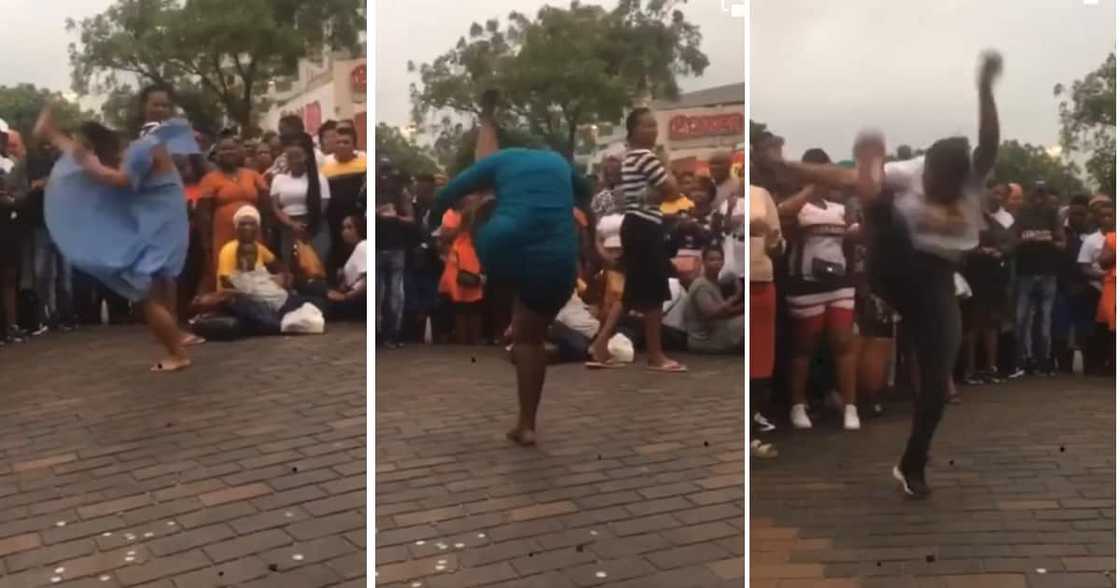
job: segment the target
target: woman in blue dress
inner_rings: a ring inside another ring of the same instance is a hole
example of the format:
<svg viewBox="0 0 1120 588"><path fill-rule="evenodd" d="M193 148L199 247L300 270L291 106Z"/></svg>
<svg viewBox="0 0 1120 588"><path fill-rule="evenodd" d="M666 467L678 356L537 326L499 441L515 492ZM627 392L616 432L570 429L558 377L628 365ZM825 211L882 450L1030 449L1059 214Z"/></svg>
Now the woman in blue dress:
<svg viewBox="0 0 1120 588"><path fill-rule="evenodd" d="M151 368L157 372L177 371L191 366L184 345L184 338L167 297L184 266L189 235L187 212L182 182L170 154L198 153L191 126L183 119L166 120L123 149L119 135L95 122L82 123L75 140L56 128L48 106L36 124L35 135L54 144L64 154L52 170L45 194L45 217L50 236L74 266L141 307L150 330L165 349L167 355Z"/></svg>
<svg viewBox="0 0 1120 588"><path fill-rule="evenodd" d="M476 163L458 175L438 194L431 218L440 219L445 211L469 194L486 190L495 192L490 207L473 229L475 247L487 279L516 291L511 329L520 409L518 422L506 437L520 445L527 446L535 444L536 415L545 379L547 360L544 342L547 329L576 287L579 245L573 210L578 190L585 197L586 186L566 159L551 151L519 148L499 149L497 132L492 115L496 95L489 93L484 98L484 113L476 147Z"/></svg>

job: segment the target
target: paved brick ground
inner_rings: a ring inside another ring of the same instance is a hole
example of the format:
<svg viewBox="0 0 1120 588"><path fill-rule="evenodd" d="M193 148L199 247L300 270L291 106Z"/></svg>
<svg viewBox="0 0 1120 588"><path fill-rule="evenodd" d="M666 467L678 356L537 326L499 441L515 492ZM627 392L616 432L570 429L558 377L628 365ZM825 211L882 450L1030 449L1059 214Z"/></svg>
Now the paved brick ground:
<svg viewBox="0 0 1120 588"><path fill-rule="evenodd" d="M741 360L685 358L693 371L686 375L658 375L638 368L592 373L577 365L551 369L542 407L538 449L513 448L503 437L513 423L516 409L512 369L493 349L422 348L379 354L377 365L377 404L376 553L378 586L448 588L566 588L604 585L631 588L738 588L744 584L743 473L743 366Z"/></svg>
<svg viewBox="0 0 1120 588"><path fill-rule="evenodd" d="M1036 379L994 387L964 388L965 404L949 407L934 444L929 479L935 494L929 502L907 501L888 476L909 431L909 404L892 405L894 415L866 422L862 432L844 433L836 420L806 432L783 431L773 436L783 454L775 461L751 463L751 586L755 588L967 588L1089 588L1114 586L1115 561L1115 380Z"/></svg>
<svg viewBox="0 0 1120 588"><path fill-rule="evenodd" d="M147 588L242 587L357 587L365 585L365 488L364 328L341 326L324 337L259 339L229 344L212 343L195 350L196 367L179 375L148 375L153 352L146 334L137 328L106 328L47 338L0 350L0 572L0 588L143 586Z"/></svg>

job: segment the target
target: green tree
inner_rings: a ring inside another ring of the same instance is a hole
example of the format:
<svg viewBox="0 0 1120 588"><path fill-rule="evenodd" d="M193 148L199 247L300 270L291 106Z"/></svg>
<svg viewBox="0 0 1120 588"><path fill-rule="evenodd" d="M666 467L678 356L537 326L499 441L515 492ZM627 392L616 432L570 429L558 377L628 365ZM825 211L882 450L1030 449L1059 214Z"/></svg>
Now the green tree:
<svg viewBox="0 0 1120 588"><path fill-rule="evenodd" d="M1075 80L1069 88L1059 84L1054 87L1054 95L1062 97L1059 107L1061 126L1061 143L1064 150L1087 153L1086 169L1099 191L1115 196L1116 174L1116 153L1115 149L1116 131L1116 53L1110 53L1103 64L1080 80Z"/></svg>
<svg viewBox="0 0 1120 588"><path fill-rule="evenodd" d="M602 121L618 121L628 105L641 98L675 98L679 93L677 75L701 75L709 62L699 48L701 37L698 27L686 21L676 2L664 0L621 0L613 10L573 2L565 9L546 6L532 19L516 11L509 15L505 30L498 19L472 25L467 37L460 38L456 46L433 61L419 66L409 62L409 71L419 73L420 83L410 85L414 121L421 126L432 113L448 110L467 115L480 113L479 99L484 90L494 88L502 92L505 108L502 126L518 126L571 157L576 150L580 126Z"/></svg>
<svg viewBox="0 0 1120 588"><path fill-rule="evenodd" d="M1049 154L1044 147L1012 140L1001 142L992 180L998 183L1018 183L1026 189L1036 181L1042 181L1062 194L1067 196L1074 193L1085 191L1085 185L1079 178L1079 168L1075 163L1062 160Z"/></svg>
<svg viewBox="0 0 1120 588"><path fill-rule="evenodd" d="M325 48L359 51L365 8L364 0L319 0L312 2L285 0L119 0L104 12L77 22L68 19L67 26L80 40L69 47L73 88L80 93L96 92L109 93L135 81L170 85L188 96L200 90L221 106L225 115L243 129L252 129L269 81L295 73L299 58L317 54ZM183 101L183 108L192 119L210 117L205 105Z"/></svg>
<svg viewBox="0 0 1120 588"><path fill-rule="evenodd" d="M422 173L435 174L439 169L429 150L422 147L413 140L404 136L399 129L384 123L379 123L375 130L375 149L379 158L386 157L390 159L397 168L413 176Z"/></svg>
<svg viewBox="0 0 1120 588"><path fill-rule="evenodd" d="M27 139L43 107L49 102L53 105L55 118L61 128L72 129L84 120L92 120L97 117L92 113L82 110L78 104L65 100L60 93L37 87L31 84L21 84L14 86L0 86L0 119L4 119L11 127L18 131Z"/></svg>

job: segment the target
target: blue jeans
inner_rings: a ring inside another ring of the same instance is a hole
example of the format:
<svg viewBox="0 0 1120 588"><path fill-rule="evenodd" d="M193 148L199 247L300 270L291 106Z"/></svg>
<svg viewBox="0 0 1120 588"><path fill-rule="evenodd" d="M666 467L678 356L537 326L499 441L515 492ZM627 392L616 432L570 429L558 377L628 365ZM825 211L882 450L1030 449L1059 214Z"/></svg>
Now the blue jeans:
<svg viewBox="0 0 1120 588"><path fill-rule="evenodd" d="M50 237L47 228L37 228L30 234L32 273L32 286L38 300L40 315L36 317L41 325L62 321L66 322L74 320L72 277L71 266L65 261Z"/></svg>
<svg viewBox="0 0 1120 588"><path fill-rule="evenodd" d="M1018 342L1018 359L1020 367L1026 367L1029 361L1048 362L1051 358L1051 333L1053 309L1057 295L1057 277L1053 275L1019 275L1016 282L1016 331ZM1037 349L1034 343L1034 322L1036 314L1039 315L1039 339Z"/></svg>
<svg viewBox="0 0 1120 588"><path fill-rule="evenodd" d="M406 255L404 250L378 250L376 254L376 331L383 341L393 343L399 341L404 309L404 276Z"/></svg>

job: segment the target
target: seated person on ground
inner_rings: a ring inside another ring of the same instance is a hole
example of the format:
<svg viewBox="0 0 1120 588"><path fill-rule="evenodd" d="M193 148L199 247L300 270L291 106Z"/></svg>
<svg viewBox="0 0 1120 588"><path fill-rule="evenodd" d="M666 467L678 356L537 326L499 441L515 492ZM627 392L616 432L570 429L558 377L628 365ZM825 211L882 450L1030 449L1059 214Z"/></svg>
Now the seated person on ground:
<svg viewBox="0 0 1120 588"><path fill-rule="evenodd" d="M744 347L744 304L742 290L728 299L724 297L718 281L724 262L722 249L718 247L708 247L703 252L704 274L691 284L685 309L685 324L688 335L688 347L691 352L720 354L741 352Z"/></svg>

